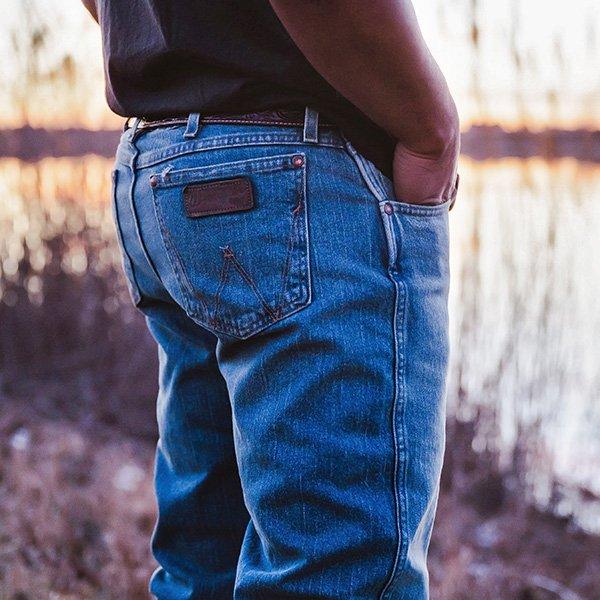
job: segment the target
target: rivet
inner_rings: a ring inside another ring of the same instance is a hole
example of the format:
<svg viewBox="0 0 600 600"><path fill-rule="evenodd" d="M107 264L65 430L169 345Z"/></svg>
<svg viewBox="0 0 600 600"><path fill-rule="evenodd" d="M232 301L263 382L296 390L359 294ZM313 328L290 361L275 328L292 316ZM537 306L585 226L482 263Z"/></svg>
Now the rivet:
<svg viewBox="0 0 600 600"><path fill-rule="evenodd" d="M304 157L300 155L297 155L292 158L292 164L296 167L300 167L304 165Z"/></svg>
<svg viewBox="0 0 600 600"><path fill-rule="evenodd" d="M153 175L150 178L150 186L152 187L156 187L158 183L158 179L157 176Z"/></svg>
<svg viewBox="0 0 600 600"><path fill-rule="evenodd" d="M393 214L394 210L394 209L391 203L390 202L386 202L384 205L384 212L388 215L389 215Z"/></svg>

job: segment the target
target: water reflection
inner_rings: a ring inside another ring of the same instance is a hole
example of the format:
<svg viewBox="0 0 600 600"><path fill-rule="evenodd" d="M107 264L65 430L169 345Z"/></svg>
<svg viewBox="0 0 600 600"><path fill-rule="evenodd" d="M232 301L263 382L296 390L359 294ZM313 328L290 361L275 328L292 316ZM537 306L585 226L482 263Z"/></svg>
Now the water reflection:
<svg viewBox="0 0 600 600"><path fill-rule="evenodd" d="M15 305L17 295L15 284L27 289L31 303L42 304L44 297L44 275L61 274L74 277L90 273L100 276L107 276L118 268L120 257L115 241L110 207L108 203L110 179L107 175L110 169L110 161L95 157L87 157L81 160L47 158L37 163L25 163L15 159L0 160L0 194L3 199L0 209L0 298L4 304ZM107 310L116 309L116 303L108 301Z"/></svg>
<svg viewBox="0 0 600 600"><path fill-rule="evenodd" d="M74 419L80 427L93 427L98 424L117 426L139 437L153 437L155 433L152 404L156 389L156 354L141 317L131 305L121 272L120 257L113 227L109 196L111 161L94 157L80 159L45 159L37 163L25 163L12 159L0 161L0 349L0 397L20 401L45 419Z"/></svg>
<svg viewBox="0 0 600 600"><path fill-rule="evenodd" d="M523 161L507 160L484 163L463 163L465 185L451 220L454 246L451 303L453 348L449 399L452 409L464 420L483 413L477 444L482 448L490 445L500 450L505 468L524 474L528 490L539 503L552 505L558 512L569 512L581 499L565 497L563 487L581 486L598 495L600 486L597 476L600 465L600 440L597 434L600 423L600 352L598 341L600 334L600 267L596 237L600 227L600 168L565 159L550 163L535 159ZM600 530L597 506L581 506L580 517L586 526Z"/></svg>
<svg viewBox="0 0 600 600"><path fill-rule="evenodd" d="M594 479L600 467L600 442L597 433L600 422L600 352L597 341L600 337L600 263L595 236L600 229L600 204L594 201L600 190L600 167L571 161L507 160L480 163L464 160L461 169L463 191L451 215L453 276L451 292L451 323L452 351L449 391L449 409L461 419L478 419L477 447L499 449L505 470L512 471L534 500L559 512L575 511L582 525L599 531L598 506L592 495L600 495L600 481ZM31 164L9 159L0 161L0 316L2 322L0 370L22 378L25 364L31 364L37 347L42 349L38 362L46 365L53 350L56 369L89 346L90 339L104 338L108 322L119 331L121 347L110 349L111 363L120 364L124 344L132 344L141 334L127 329L141 324L131 306L122 280L109 203L111 160L89 157L82 160L48 159ZM151 350L149 345L131 351L142 363ZM100 380L99 393L106 392L104 380ZM581 488L591 492L587 501Z"/></svg>

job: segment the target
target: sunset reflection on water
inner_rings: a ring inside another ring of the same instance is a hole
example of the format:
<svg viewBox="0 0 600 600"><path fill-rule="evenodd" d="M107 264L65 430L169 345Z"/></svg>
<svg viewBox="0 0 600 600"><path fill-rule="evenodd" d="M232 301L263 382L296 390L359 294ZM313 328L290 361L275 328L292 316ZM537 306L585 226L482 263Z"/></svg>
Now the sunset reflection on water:
<svg viewBox="0 0 600 600"><path fill-rule="evenodd" d="M32 302L40 303L43 298L43 274L58 268L64 273L75 277L89 271L102 276L119 267L121 259L115 238L109 200L111 160L90 156L82 159L50 158L34 163L27 163L14 159L0 160L0 192L4 200L0 205L0 296L3 302L10 304L15 300L6 283L18 283L27 288ZM23 258L27 259L27 268L23 269Z"/></svg>

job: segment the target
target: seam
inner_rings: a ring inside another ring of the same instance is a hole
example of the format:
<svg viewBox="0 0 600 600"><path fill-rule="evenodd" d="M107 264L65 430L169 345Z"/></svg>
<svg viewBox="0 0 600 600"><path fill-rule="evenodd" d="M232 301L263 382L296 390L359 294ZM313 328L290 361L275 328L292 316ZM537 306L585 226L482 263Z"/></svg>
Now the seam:
<svg viewBox="0 0 600 600"><path fill-rule="evenodd" d="M227 177L227 172L232 171L238 173L238 177L243 177L244 174L259 174L266 173L277 170L285 170L298 168L291 164L291 159L295 156L299 155L304 156L304 154L295 153L291 154L247 159L225 163L207 165L199 167L193 167L175 170L169 169L167 175L155 174L158 178L158 184L154 187L159 189L178 186L187 183L188 178L196 179L196 177L207 176L214 172L216 176L223 177ZM248 167L243 174L239 174L239 169L244 167ZM216 185L221 182L215 182Z"/></svg>
<svg viewBox="0 0 600 600"><path fill-rule="evenodd" d="M222 180L224 181L209 182L200 184L204 188L217 187L230 184L233 181L241 181L242 185L249 189L249 182L241 178L232 178L234 179ZM168 173L177 173L177 171L171 171Z"/></svg>
<svg viewBox="0 0 600 600"><path fill-rule="evenodd" d="M300 280L300 292L305 285L306 287L306 301L302 304L307 307L312 301L312 278L311 261L310 238L308 206L307 171L306 164L302 171L301 175L302 179L302 196L304 200L303 209L304 218L301 222L305 252L299 253L299 272L305 275Z"/></svg>
<svg viewBox="0 0 600 600"><path fill-rule="evenodd" d="M115 224L117 239L121 249L123 260L123 268L126 279L132 300L135 306L140 305L142 298L141 291L134 271L131 257L125 248L124 239L119 218L119 212L117 196L118 174L118 170L114 169L112 173L112 191L111 195L113 216Z"/></svg>
<svg viewBox="0 0 600 600"><path fill-rule="evenodd" d="M238 212L242 212L251 208L252 208L252 204L247 203L243 205L234 209L228 208L203 211L196 212L187 218L199 218L208 216L225 214L229 213Z"/></svg>
<svg viewBox="0 0 600 600"><path fill-rule="evenodd" d="M347 141L344 147L346 151L353 159L368 189L379 202L384 201L388 198L386 192L376 180L371 167L355 149L349 141Z"/></svg>
<svg viewBox="0 0 600 600"><path fill-rule="evenodd" d="M239 261L230 247L226 246L223 250L225 258L230 260L244 280L254 293L261 304L262 304L265 311L274 321L278 318L276 314L263 297L251 276L244 268Z"/></svg>
<svg viewBox="0 0 600 600"><path fill-rule="evenodd" d="M397 328L399 301L399 286L397 281L392 276L395 297L394 304L394 313L392 321L392 332L394 340L394 347L393 370L394 375L391 425L394 455L394 471L392 481L395 515L395 521L397 538L397 542L390 574L379 596L379 600L385 600L388 591L395 577L400 558L402 541L402 528L400 520L400 502L398 490L399 454L396 424L396 416L398 400L398 349Z"/></svg>
<svg viewBox="0 0 600 600"><path fill-rule="evenodd" d="M131 180L128 200L130 212L132 217L135 234L143 255L155 278L159 281L161 280L160 276L150 255L142 236L140 221L135 204L135 200L134 195L136 182L138 174L137 163L139 152L132 137L130 144L133 149L129 166L131 173Z"/></svg>
<svg viewBox="0 0 600 600"><path fill-rule="evenodd" d="M407 455L409 450L407 445L406 414L407 395L406 391L406 356L405 345L407 320L406 322L407 300L408 291L404 282L400 282L401 298L400 341L401 350L398 363L399 399L399 422L397 426L400 430L399 459L400 474L399 481L400 487L398 491L400 502L400 515L401 537L400 550L398 568L402 570L405 566L407 557L409 540L408 531L408 502L406 482L407 482L408 459Z"/></svg>
<svg viewBox="0 0 600 600"><path fill-rule="evenodd" d="M201 141L179 143L167 150L159 151L149 151L140 154L136 165L137 169L143 169L160 163L171 158L197 152L239 147L274 145L292 145L299 146L303 145L302 137L293 135L272 133L274 134L249 134L232 137L231 135L205 139ZM344 144L331 136L321 135L318 147L344 148Z"/></svg>
<svg viewBox="0 0 600 600"><path fill-rule="evenodd" d="M450 199L448 199L443 202L438 204L429 206L405 203L394 200L390 201L395 207L398 212L404 215L422 217L430 217L438 215L448 211L452 203Z"/></svg>
<svg viewBox="0 0 600 600"><path fill-rule="evenodd" d="M218 322L223 323L222 319L218 315L222 292L228 280L229 267L230 263L224 249L223 254L223 260L219 282L214 299L214 306L213 315L209 317L209 322L214 323Z"/></svg>
<svg viewBox="0 0 600 600"><path fill-rule="evenodd" d="M275 125L280 126L301 127L303 123L291 121L275 120L270 121L250 120L245 120L237 119L239 120L225 119L205 119L202 123L209 124L244 124L259 125L268 126Z"/></svg>
<svg viewBox="0 0 600 600"><path fill-rule="evenodd" d="M396 262L398 255L398 242L393 232L393 226L392 221L395 215L387 215L383 209L385 202L380 202L379 206L381 215L383 219L383 224L387 242L388 253L389 269L394 270L395 268Z"/></svg>
<svg viewBox="0 0 600 600"><path fill-rule="evenodd" d="M407 472L405 411L406 401L405 367L406 355L405 345L406 333L406 315L407 293L405 284L395 275L398 256L398 244L392 223L396 216L391 214L386 231L390 248L390 263L388 269L388 274L394 285L395 293L393 322L394 356L393 366L394 390L391 423L394 452L394 462L393 487L397 540L397 544L392 567L389 577L379 596L380 600L384 600L389 597L389 593L399 570L406 561L408 539L406 518L407 512L406 481Z"/></svg>
<svg viewBox="0 0 600 600"><path fill-rule="evenodd" d="M304 206L305 200L303 185L301 180L299 185L296 186L298 195L298 201L296 205L292 210L292 217L291 221L286 254L286 258L284 264L282 276L282 285L278 302L277 311L279 317L283 314L283 307L288 289L288 284L287 280L290 269L292 263L295 246L300 244L301 239L299 222L301 213ZM303 270L302 265L299 265L299 271Z"/></svg>
<svg viewBox="0 0 600 600"><path fill-rule="evenodd" d="M291 258L295 243L294 242L296 217L293 211L286 252L286 256L283 268L283 272L281 278L282 283L279 298L277 305L277 315L280 316L283 312L283 306L287 290L287 278L292 258Z"/></svg>

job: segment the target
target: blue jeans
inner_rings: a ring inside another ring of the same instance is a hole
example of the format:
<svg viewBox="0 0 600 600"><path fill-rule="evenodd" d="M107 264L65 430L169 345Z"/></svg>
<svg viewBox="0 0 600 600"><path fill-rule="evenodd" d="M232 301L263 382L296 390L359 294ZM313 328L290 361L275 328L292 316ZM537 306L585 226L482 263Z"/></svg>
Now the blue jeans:
<svg viewBox="0 0 600 600"><path fill-rule="evenodd" d="M155 472L158 518L151 545L159 565L150 582L151 591L159 600L210 599L422 599L428 596L426 557L436 506L444 442L444 393L447 359L448 205L416 206L394 200L392 183L335 129L322 129L309 137L315 112L307 111L305 128L264 125L205 124L197 130L177 126L124 132L118 149L114 175L114 208L131 299L142 310L158 346L160 365L157 411L159 430ZM224 190L222 211L199 215L209 193L215 198L213 185ZM242 192L228 184L241 179Z"/></svg>

